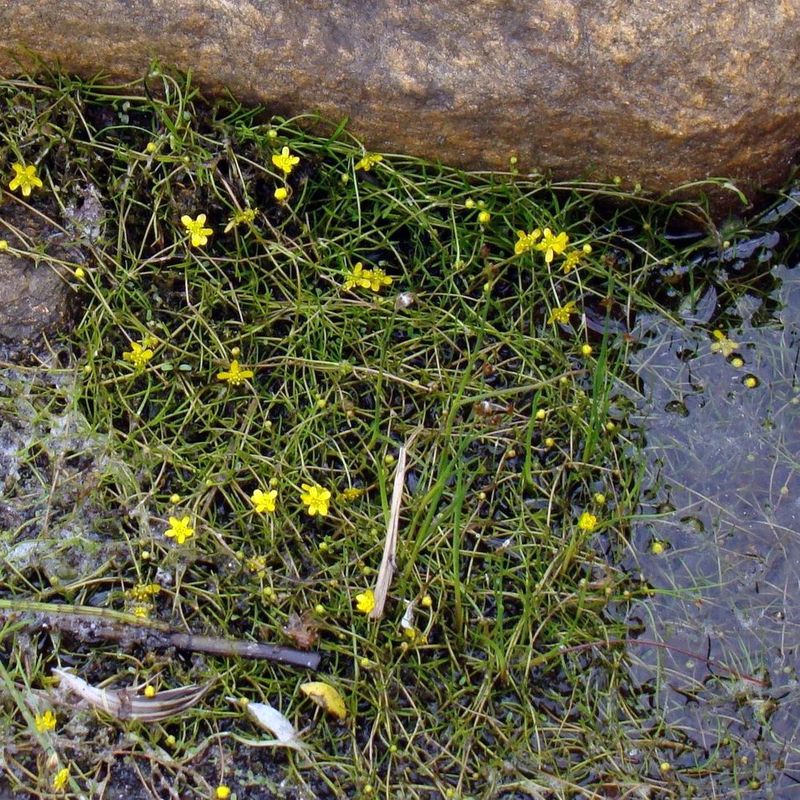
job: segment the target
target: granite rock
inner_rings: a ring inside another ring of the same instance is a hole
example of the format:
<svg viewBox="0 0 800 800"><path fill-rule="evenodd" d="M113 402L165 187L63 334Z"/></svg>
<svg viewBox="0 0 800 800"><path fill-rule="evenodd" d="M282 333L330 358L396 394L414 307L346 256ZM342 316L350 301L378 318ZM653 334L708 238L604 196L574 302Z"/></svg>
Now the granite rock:
<svg viewBox="0 0 800 800"><path fill-rule="evenodd" d="M0 209L0 238L8 244L8 249L0 250L0 343L26 344L68 329L74 317L77 301L68 281L73 271L66 265L85 263L84 254L66 238L63 231L23 206L9 205Z"/></svg>
<svg viewBox="0 0 800 800"><path fill-rule="evenodd" d="M372 150L398 151L469 168L507 168L509 157L516 154L520 171L548 170L558 178L620 178L658 193L715 175L731 178L748 191L782 182L800 142L800 0L751 0L746 3L693 0L647 3L622 0L484 0L480 2L383 0L60 0L6 0L0 6L0 23L4 32L0 74L9 75L32 63L31 54L87 77L102 71L119 80L143 76L154 58L191 73L208 94L229 90L242 101L262 103L276 113L318 112L331 121L349 117L351 130Z"/></svg>

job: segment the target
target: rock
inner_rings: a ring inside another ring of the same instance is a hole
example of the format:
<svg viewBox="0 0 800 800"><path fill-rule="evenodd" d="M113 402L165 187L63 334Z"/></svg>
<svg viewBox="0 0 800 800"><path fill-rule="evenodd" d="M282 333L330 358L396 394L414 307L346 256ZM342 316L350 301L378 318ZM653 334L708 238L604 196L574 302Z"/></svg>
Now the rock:
<svg viewBox="0 0 800 800"><path fill-rule="evenodd" d="M797 0L752 0L746 3L721 3L716 0L671 0L667 3L634 3L627 0L484 0L474 3L450 0L364 2L308 0L176 0L172 2L105 0L5 0L0 7L5 49L0 58L0 75L16 73L26 51L87 77L103 71L119 80L143 76L153 56L192 74L205 91L221 93L227 87L242 101L264 103L271 112L290 114L317 111L332 121L350 118L350 129L372 150L405 152L463 167L504 169L514 154L522 172L545 168L559 178L620 178L657 193L712 176L730 177L748 191L782 182L800 141L800 6Z"/></svg>
<svg viewBox="0 0 800 800"><path fill-rule="evenodd" d="M65 277L72 272L64 263L84 263L80 249L66 243L64 233L27 209L11 205L0 208L0 237L8 243L10 249L0 251L0 342L23 344L69 328L73 315L74 295ZM25 255L17 255L13 250L25 251Z"/></svg>

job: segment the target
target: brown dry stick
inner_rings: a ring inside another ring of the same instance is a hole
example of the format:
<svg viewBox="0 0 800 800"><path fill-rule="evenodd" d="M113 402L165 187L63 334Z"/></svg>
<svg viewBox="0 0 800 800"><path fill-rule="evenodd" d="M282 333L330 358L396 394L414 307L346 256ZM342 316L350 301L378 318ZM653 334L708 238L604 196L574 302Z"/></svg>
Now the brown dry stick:
<svg viewBox="0 0 800 800"><path fill-rule="evenodd" d="M87 606L71 606L23 600L0 599L0 636L14 629L41 630L52 630L71 633L83 639L116 641L125 644L141 644L154 649L175 648L224 656L238 656L251 659L264 659L291 666L313 670L318 668L321 657L318 652L305 652L283 646L187 633L174 630L167 623L139 618L131 614Z"/></svg>

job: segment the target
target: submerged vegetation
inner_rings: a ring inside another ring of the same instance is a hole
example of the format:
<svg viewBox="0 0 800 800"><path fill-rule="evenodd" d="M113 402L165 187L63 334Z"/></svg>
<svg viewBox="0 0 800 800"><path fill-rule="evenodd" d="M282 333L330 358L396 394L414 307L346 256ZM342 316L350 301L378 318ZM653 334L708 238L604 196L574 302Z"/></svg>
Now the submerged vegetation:
<svg viewBox="0 0 800 800"><path fill-rule="evenodd" d="M183 79L156 70L145 80L122 88L58 77L0 82L3 203L48 218L80 256L48 260L47 241L32 241L5 222L4 252L60 274L73 290L75 329L38 355L7 360L0 383L0 451L5 495L0 509L2 781L22 796L99 796L124 786L131 797L462 798L688 796L710 776L737 772L728 755L701 754L652 707L653 685L628 680L629 663L641 652L625 610L654 591L641 577L618 566L628 550L642 479L630 357L639 312L681 319L677 296L697 303L708 287L688 266L696 253L723 264L746 226L719 233L700 207L629 195L616 185L565 185L515 173L468 174L397 155L368 153L340 127L321 134L310 118L283 119L227 101L209 104ZM320 653L322 662L313 674L236 652L202 651L165 631ZM725 319L712 319L708 336L723 357L737 358ZM763 680L714 662L746 695ZM702 235L672 236L678 218L701 227ZM75 706L75 687L95 704Z"/></svg>

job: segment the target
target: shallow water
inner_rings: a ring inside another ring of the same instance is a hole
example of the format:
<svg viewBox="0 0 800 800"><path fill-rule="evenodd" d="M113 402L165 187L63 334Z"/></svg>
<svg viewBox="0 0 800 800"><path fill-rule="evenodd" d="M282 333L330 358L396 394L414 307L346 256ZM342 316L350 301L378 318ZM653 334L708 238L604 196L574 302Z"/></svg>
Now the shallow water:
<svg viewBox="0 0 800 800"><path fill-rule="evenodd" d="M657 688L653 700L669 724L684 735L688 749L664 754L676 768L697 769L697 784L715 796L777 797L800 796L800 752L797 662L800 643L800 269L778 265L771 270L776 288L769 296L742 293L730 307L705 313L702 300L680 323L653 316L641 317L635 333L641 344L630 363L640 382L639 421L645 432L643 496L624 566L655 589L653 596L631 606L627 619L638 628L639 639L662 642L685 653L642 645L631 652L634 678ZM729 322L728 337L739 345L728 358L712 349L710 313ZM732 676L721 665L768 681L768 688ZM711 762L711 773L721 770L721 777L704 777L703 762ZM756 376L758 386L745 386L745 376ZM738 368L729 361L739 355L746 363ZM664 552L653 552L656 541Z"/></svg>

